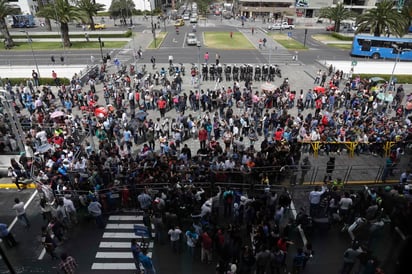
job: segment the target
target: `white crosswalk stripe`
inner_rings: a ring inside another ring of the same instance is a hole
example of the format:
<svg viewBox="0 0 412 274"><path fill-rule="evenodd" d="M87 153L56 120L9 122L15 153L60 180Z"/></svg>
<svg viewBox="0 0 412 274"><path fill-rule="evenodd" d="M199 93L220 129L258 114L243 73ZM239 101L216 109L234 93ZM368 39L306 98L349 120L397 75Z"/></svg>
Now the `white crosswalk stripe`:
<svg viewBox="0 0 412 274"><path fill-rule="evenodd" d="M100 243L93 263L91 267L92 270L105 270L132 271L136 270L135 261L131 249L131 239L136 239L141 245L143 249L147 249L147 256L152 257L152 253L154 245L152 238L146 237L136 236L134 230L135 225L143 226L143 218L142 213L130 213L123 215L113 215L109 216L107 224Z"/></svg>

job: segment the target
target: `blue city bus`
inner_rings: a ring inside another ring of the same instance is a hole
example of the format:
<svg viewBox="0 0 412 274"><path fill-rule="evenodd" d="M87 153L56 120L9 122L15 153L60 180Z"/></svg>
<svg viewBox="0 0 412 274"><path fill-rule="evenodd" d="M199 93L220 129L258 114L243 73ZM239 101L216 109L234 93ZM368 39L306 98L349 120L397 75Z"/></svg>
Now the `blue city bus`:
<svg viewBox="0 0 412 274"><path fill-rule="evenodd" d="M362 56L369 57L374 59L378 59L382 58L387 59L395 59L399 58L400 61L407 60L412 62L412 38L379 37L366 35L356 35L353 40L352 45L351 56Z"/></svg>

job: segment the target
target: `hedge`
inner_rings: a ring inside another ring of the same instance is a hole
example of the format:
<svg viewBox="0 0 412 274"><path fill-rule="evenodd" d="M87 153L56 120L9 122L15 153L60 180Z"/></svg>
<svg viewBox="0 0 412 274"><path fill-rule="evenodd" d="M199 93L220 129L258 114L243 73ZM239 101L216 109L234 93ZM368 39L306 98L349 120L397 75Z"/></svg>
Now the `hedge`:
<svg viewBox="0 0 412 274"><path fill-rule="evenodd" d="M3 81L3 85L5 80L6 79L10 80L12 86L19 85L22 83L26 84L26 81L32 78L9 78L11 77L0 79ZM39 80L39 84L42 85L47 85L54 86L55 84L55 82L53 78L41 77ZM70 79L66 78L59 78L61 84L69 85L70 83Z"/></svg>
<svg viewBox="0 0 412 274"><path fill-rule="evenodd" d="M353 41L353 38L355 37L351 36L346 36L336 32L332 32L334 33L331 33L331 36L337 39L344 41Z"/></svg>
<svg viewBox="0 0 412 274"><path fill-rule="evenodd" d="M91 32L86 32L89 34L89 38L96 38L100 36L102 38L127 38L132 36L133 32L129 29L123 33L115 34L103 34L105 33L99 34ZM39 39L51 39L55 38L61 39L61 35L57 34L42 34L36 35L34 34L29 36L32 38ZM69 38L83 38L85 37L84 33L69 34ZM25 39L28 37L25 35L19 35L21 34L16 35L12 34L14 35L11 35L13 39ZM0 37L2 37L1 34Z"/></svg>
<svg viewBox="0 0 412 274"><path fill-rule="evenodd" d="M391 75L389 74L354 74L354 76L360 75L361 79L368 79L374 77L379 77L384 79L387 81L389 81L391 77ZM394 75L394 79L395 77L397 79L397 83L408 84L408 83L412 83L412 75Z"/></svg>

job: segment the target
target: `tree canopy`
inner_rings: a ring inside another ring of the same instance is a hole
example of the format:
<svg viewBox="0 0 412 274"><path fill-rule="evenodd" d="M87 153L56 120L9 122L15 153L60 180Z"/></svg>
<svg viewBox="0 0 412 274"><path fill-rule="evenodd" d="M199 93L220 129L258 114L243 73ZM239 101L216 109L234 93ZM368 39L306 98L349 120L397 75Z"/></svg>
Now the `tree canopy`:
<svg viewBox="0 0 412 274"><path fill-rule="evenodd" d="M409 26L410 21L410 17L403 11L399 11L396 9L395 2L388 0L384 0L381 2L377 3L376 8L371 9L362 14L357 17L356 23L358 27L356 32L363 32L370 28L370 32L375 36L380 36L383 34L393 34L399 37L405 35Z"/></svg>
<svg viewBox="0 0 412 274"><path fill-rule="evenodd" d="M15 14L19 12L19 8L18 8L11 6L7 0L0 0L0 30L5 40L5 44L9 47L15 46L14 45L14 43L10 35L5 18L9 15Z"/></svg>
<svg viewBox="0 0 412 274"><path fill-rule="evenodd" d="M77 6L79 8L85 13L85 17L87 17L87 22L90 26L90 29L93 30L95 29L93 16L96 16L100 11L104 11L105 9L105 5L104 4L96 3L95 0L74 0L74 2Z"/></svg>
<svg viewBox="0 0 412 274"><path fill-rule="evenodd" d="M135 3L131 0L112 0L111 5L109 9L110 16L113 18L121 18L125 23L127 18L131 17L135 8Z"/></svg>
<svg viewBox="0 0 412 274"><path fill-rule="evenodd" d="M320 10L320 14L319 17L324 18L330 19L330 20L334 21L334 28L335 32L339 32L340 30L340 26L342 21L353 18L355 16L353 12L352 12L348 9L345 8L343 3L339 3L335 6L323 8Z"/></svg>

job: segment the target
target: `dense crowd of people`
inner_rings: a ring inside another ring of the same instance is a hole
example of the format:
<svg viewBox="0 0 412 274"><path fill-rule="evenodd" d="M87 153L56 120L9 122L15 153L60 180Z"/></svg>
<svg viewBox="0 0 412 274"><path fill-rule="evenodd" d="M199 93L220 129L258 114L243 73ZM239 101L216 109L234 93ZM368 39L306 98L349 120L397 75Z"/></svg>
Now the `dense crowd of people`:
<svg viewBox="0 0 412 274"><path fill-rule="evenodd" d="M307 173L310 166L302 155L313 152L310 142L320 142L325 153L336 155L343 151L343 142L359 142L355 152L384 156L383 143L394 140L392 163L387 164L386 176L390 175L392 168L406 148L411 136L409 115L412 107L412 94L406 95L402 85L381 84L356 77L347 81L342 78L342 72L331 70L318 73L315 82L319 88L296 91L286 77L281 87L254 92L250 81L235 81L225 88L217 85L215 90L197 90L194 85L181 92L182 77L178 75L172 80L161 73L128 75L124 74L105 74L103 82L91 78L84 84L76 74L68 85L38 87L34 78L14 87L6 80L5 88L14 102L13 108L25 129L24 150L19 160L12 160L9 175L15 178L18 188L26 183L20 179L31 177L38 181L38 190L44 194L43 208L46 216L56 194L58 207L65 208L64 194L70 194L78 198L79 206L86 207L99 226L104 227L102 212L107 212L118 206L113 194L119 192L121 207L138 207L153 214L153 222L159 216L157 232L161 232L162 222L172 229L169 234L173 243L177 227L188 216L200 214L194 230L185 233L189 250L194 248L198 238L202 245L202 260L208 263L213 246L220 257L219 273L239 267L238 273L250 273L255 267L260 274L273 267L277 271L284 267L287 247L290 242L287 238L289 222L284 219L290 199L286 193L266 193L252 203L246 196L229 188L224 190L217 196L212 195L213 190L205 195L194 183L233 182L238 175L244 184L261 183L269 186L280 183L289 168L301 169L302 174ZM9 118L3 114L1 152L14 151L18 140L5 121ZM207 207L213 207L220 200L225 208L225 214L234 219L234 225L221 228L216 218ZM311 246L304 246L293 259L295 274L303 269L311 254ZM252 246L244 246L239 237L241 224L255 224L247 228L248 232L255 231L255 254ZM54 214L48 221L66 226L77 220L74 215ZM200 143L194 152L187 142L189 138ZM342 220L350 220L343 207L340 213ZM102 101L100 97L104 98L105 106L98 108ZM157 75L163 77L161 81L155 81ZM208 237L217 240L211 245ZM63 237L57 228L53 232ZM297 108L297 115L290 114ZM336 206L340 203L335 196ZM48 232L45 226L45 240Z"/></svg>

